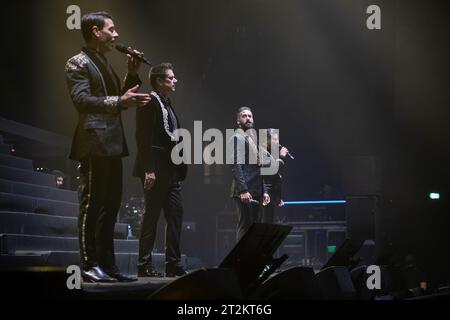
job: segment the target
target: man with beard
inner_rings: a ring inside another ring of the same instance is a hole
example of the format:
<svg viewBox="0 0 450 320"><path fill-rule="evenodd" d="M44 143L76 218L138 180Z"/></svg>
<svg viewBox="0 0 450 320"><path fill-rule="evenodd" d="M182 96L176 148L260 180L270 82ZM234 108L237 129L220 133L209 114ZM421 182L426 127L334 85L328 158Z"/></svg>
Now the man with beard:
<svg viewBox="0 0 450 320"><path fill-rule="evenodd" d="M259 158L259 146L257 142L255 130L253 128L254 123L252 111L249 107L242 107L238 109L236 121L238 127L232 137L233 149L233 157L232 172L233 176L232 189L232 196L236 204L238 216L237 241L243 236L254 222L261 222L261 203L264 207L271 201L269 196L261 174L261 162Z"/></svg>
<svg viewBox="0 0 450 320"><path fill-rule="evenodd" d="M132 281L136 279L121 274L115 263L114 244L113 240L115 223L121 202L122 188L122 158L128 154L121 118L121 112L129 107L140 107L146 105L150 100L149 94L136 93L141 83L137 74L140 63L135 59L128 57L128 71L122 87L119 79L105 57L105 53L111 51L118 36L111 16L105 12L94 12L83 16L81 22L81 32L86 43L81 52L68 60L65 67L67 84L72 101L78 112L78 121L69 158L80 162L80 199L78 223L79 231L79 247L83 280L99 282Z"/></svg>

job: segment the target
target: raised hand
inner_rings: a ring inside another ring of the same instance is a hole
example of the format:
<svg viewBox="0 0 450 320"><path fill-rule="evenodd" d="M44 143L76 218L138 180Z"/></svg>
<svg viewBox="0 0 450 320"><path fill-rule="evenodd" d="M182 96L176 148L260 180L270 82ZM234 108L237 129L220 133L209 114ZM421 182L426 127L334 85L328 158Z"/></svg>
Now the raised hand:
<svg viewBox="0 0 450 320"><path fill-rule="evenodd" d="M127 54L128 60L128 74L132 75L136 75L138 71L141 64L141 61L135 58L129 54ZM132 51L140 56L144 56L144 52L140 52L136 50L134 50ZM132 50L131 46L127 48L130 50Z"/></svg>
<svg viewBox="0 0 450 320"><path fill-rule="evenodd" d="M150 101L151 99L149 94L145 93L137 93L138 89L139 89L139 85L137 85L132 88L125 92L125 93L121 98L121 104L126 107L141 107L147 105Z"/></svg>

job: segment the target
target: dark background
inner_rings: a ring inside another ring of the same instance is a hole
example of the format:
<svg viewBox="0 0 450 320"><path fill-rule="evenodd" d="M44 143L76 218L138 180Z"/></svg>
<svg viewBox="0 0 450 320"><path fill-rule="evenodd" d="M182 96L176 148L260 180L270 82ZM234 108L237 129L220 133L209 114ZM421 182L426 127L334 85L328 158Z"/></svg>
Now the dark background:
<svg viewBox="0 0 450 320"><path fill-rule="evenodd" d="M66 8L73 4L80 6L82 13L104 10L112 14L122 42L143 50L152 63L173 62L179 83L172 100L184 127L192 129L194 120L203 120L203 128L233 128L236 108L245 105L252 107L257 127L280 127L280 140L296 157L285 170L284 200L318 199L323 182L331 183L337 191L342 189L341 170L351 156L376 156L382 159L382 192L395 213L394 226L395 244L400 252L412 252L422 257L422 261L446 261L445 245L449 242L448 229L449 224L448 211L450 144L450 85L449 5L447 1L404 0L388 1L340 0L226 1L183 1L179 0L149 1L10 1L2 11L3 70L1 116L71 137L77 121L77 114L68 95L64 75L65 61L80 51L83 42L80 31L66 29ZM229 167L192 165L184 185L185 221L197 221L198 255L207 263L213 263L216 213L232 208L228 198L230 180ZM138 181L131 177L131 168L136 153L134 115L133 110L122 113L131 156L124 160L124 197L142 194ZM366 29L366 9L371 3L381 6L382 30ZM112 51L107 56L119 75L126 72L125 56ZM437 206L426 199L430 191L441 192L442 199ZM145 84L141 91L150 91L147 77L148 67L143 64L140 74Z"/></svg>

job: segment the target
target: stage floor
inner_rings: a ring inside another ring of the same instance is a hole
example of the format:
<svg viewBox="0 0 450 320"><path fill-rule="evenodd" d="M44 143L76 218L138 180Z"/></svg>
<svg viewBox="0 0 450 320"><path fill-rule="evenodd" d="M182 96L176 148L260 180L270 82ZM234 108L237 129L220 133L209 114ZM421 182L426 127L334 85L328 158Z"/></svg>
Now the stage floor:
<svg viewBox="0 0 450 320"><path fill-rule="evenodd" d="M82 285L83 297L90 299L146 299L153 293L160 288L176 279L176 277L140 277L137 281L131 282L101 283L83 282Z"/></svg>

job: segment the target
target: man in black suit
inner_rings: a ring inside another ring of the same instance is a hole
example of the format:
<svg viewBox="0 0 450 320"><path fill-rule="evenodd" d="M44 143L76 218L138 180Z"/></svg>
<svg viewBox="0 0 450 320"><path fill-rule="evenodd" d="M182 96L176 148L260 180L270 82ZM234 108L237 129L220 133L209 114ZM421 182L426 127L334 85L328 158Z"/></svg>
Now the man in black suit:
<svg viewBox="0 0 450 320"><path fill-rule="evenodd" d="M275 223L275 213L277 207L284 207L284 203L282 199L282 176L280 172L282 167L284 167L287 155L290 151L284 147L280 148L278 131L270 127L267 131L267 141L262 142L262 151L265 153L268 160L263 166L268 166L274 162L278 162L278 170L272 174L264 176L264 181L266 188L271 200L269 204L263 208L263 213L262 222L271 224ZM279 153L272 152L275 148L279 148Z"/></svg>
<svg viewBox="0 0 450 320"><path fill-rule="evenodd" d="M237 116L236 120L238 127L233 135L231 142L233 143L233 157L232 172L233 176L232 189L232 197L234 198L237 209L238 216L237 237L238 241L242 237L254 222L261 222L261 205L266 205L271 201L261 174L261 161L259 157L259 146L257 142L256 134L253 128L254 123L252 111L249 107L240 107L237 112Z"/></svg>
<svg viewBox="0 0 450 320"><path fill-rule="evenodd" d="M150 100L149 94L136 93L141 83L137 74L140 62L128 56L128 71L122 88L119 79L108 62L104 54L111 51L118 36L111 16L105 12L95 12L84 15L81 22L81 29L86 45L81 52L68 60L65 67L67 84L72 101L79 115L69 158L80 162L80 182L79 231L79 246L83 279L90 281L101 282L130 281L135 279L121 274L115 263L113 235L117 214L121 204L122 184L122 157L127 156L128 152L121 119L121 112L129 107L138 107L146 105Z"/></svg>
<svg viewBox="0 0 450 320"><path fill-rule="evenodd" d="M181 199L181 181L185 180L187 169L186 164L174 164L171 157L172 150L179 140L175 130L181 127L168 95L175 91L177 81L173 71L173 66L169 63L163 63L152 68L150 74L150 81L154 91L151 92L152 98L147 106L137 109L136 116L136 134L138 153L135 164L134 175L141 178L144 187L145 209L142 221L139 245L138 276L149 277L162 276L155 269L152 263L152 251L154 247L159 216L162 208L166 221L166 276L179 276L186 273L180 263L181 258L180 247L180 239L182 224L183 209Z"/></svg>

